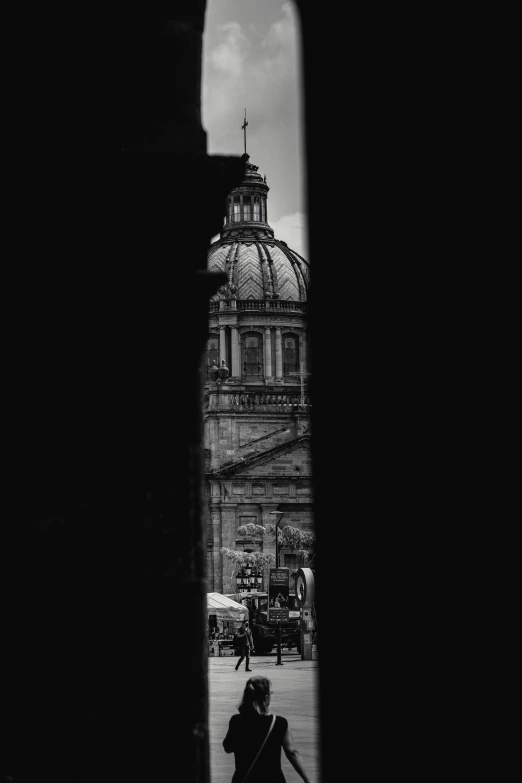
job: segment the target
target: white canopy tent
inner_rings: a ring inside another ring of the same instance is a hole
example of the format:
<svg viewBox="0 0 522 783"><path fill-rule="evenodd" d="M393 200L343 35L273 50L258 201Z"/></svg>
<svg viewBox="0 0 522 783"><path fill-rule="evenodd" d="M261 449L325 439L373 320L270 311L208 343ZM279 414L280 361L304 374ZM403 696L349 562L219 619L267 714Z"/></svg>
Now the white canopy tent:
<svg viewBox="0 0 522 783"><path fill-rule="evenodd" d="M217 592L207 593L207 614L216 616L222 619L240 621L248 618L248 609L230 598Z"/></svg>

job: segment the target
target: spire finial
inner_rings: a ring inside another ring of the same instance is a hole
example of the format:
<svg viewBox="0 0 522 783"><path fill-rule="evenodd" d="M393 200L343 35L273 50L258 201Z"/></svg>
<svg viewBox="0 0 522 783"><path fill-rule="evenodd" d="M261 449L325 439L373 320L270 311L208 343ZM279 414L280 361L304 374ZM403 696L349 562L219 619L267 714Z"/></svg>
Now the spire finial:
<svg viewBox="0 0 522 783"><path fill-rule="evenodd" d="M243 125L241 127L244 132L244 141L245 155L246 153L246 128L248 125L248 123L246 119L246 107L245 110L245 116Z"/></svg>

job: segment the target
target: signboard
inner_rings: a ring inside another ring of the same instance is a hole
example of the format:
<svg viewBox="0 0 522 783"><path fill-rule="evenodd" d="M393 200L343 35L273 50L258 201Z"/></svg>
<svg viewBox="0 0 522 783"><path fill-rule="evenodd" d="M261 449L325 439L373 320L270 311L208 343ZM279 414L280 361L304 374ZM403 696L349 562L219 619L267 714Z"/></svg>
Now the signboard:
<svg viewBox="0 0 522 783"><path fill-rule="evenodd" d="M290 572L289 568L269 568L269 574L268 597L268 621L279 620L289 621L289 611L288 604L289 600Z"/></svg>

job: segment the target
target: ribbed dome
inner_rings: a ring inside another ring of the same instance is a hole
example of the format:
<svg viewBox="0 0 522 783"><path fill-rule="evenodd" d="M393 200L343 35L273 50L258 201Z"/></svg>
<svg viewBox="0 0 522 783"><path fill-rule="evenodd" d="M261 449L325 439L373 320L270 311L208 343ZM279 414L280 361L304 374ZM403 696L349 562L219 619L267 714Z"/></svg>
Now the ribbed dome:
<svg viewBox="0 0 522 783"><path fill-rule="evenodd" d="M246 177L239 187L232 191L228 198L226 223L217 241L209 249L207 267L210 272L226 272L229 284L212 296L213 300L232 297L241 300L279 299L285 301L306 302L309 282L309 265L302 257L288 247L285 242L275 239L273 230L267 222L266 196L269 189L266 183L257 172L258 167L248 162L250 157L246 155Z"/></svg>
<svg viewBox="0 0 522 783"><path fill-rule="evenodd" d="M237 237L237 240L218 241L211 246L208 257L208 270L214 272L218 271L225 272L228 277L228 291L215 293L213 300L219 299L224 293L226 297L233 295L238 299L279 299L289 301L306 301L309 279L308 264L283 242L273 239L269 241L261 239L254 241L250 238Z"/></svg>

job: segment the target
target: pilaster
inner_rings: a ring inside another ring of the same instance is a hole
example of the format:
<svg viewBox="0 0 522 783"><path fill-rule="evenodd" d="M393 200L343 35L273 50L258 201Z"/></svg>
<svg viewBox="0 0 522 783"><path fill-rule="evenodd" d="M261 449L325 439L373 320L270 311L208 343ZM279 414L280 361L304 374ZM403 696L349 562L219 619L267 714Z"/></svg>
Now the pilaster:
<svg viewBox="0 0 522 783"><path fill-rule="evenodd" d="M264 367L265 380L268 380L272 375L272 364L271 341L271 331L270 327L265 327L264 352L264 359L265 369Z"/></svg>
<svg viewBox="0 0 522 783"><path fill-rule="evenodd" d="M303 365L299 368L307 372L307 357L308 351L306 330L305 332L304 328L300 336L300 364Z"/></svg>
<svg viewBox="0 0 522 783"><path fill-rule="evenodd" d="M220 360L219 364L221 367L221 362L224 358L226 364L228 365L228 358L226 354L225 325L219 325L219 333L220 355Z"/></svg>
<svg viewBox="0 0 522 783"><path fill-rule="evenodd" d="M222 532L221 507L219 497L214 503L211 497L210 514L210 521L212 537L212 566L213 574L209 574L209 586L212 586L213 591L223 593L223 557L220 551L222 544ZM217 485L211 484L211 491Z"/></svg>
<svg viewBox="0 0 522 783"><path fill-rule="evenodd" d="M276 382L281 383L283 379L282 356L282 344L281 327L277 326L275 329L275 343L276 365Z"/></svg>
<svg viewBox="0 0 522 783"><path fill-rule="evenodd" d="M231 327L231 376L234 378L239 378L240 374L239 345L239 333L237 325Z"/></svg>
<svg viewBox="0 0 522 783"><path fill-rule="evenodd" d="M221 542L220 546L234 550L236 547L237 529L236 512L236 503L225 503L221 502ZM232 576L233 566L224 556L222 562L223 566L222 571L223 575L222 586L222 593L235 593L235 581Z"/></svg>

